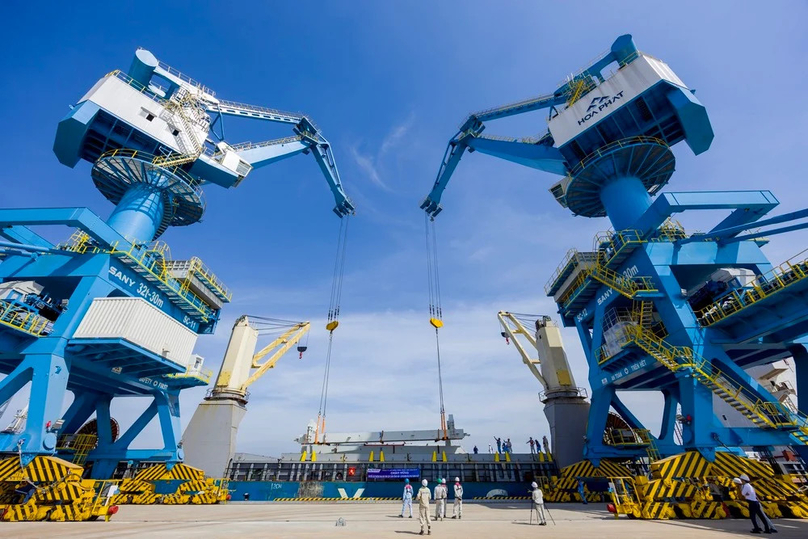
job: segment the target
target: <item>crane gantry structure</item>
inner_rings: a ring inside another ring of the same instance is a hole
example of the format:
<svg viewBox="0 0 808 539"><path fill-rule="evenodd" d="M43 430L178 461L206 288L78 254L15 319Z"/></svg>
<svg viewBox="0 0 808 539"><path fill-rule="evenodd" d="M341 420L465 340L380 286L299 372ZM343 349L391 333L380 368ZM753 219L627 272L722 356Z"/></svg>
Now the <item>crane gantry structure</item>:
<svg viewBox="0 0 808 539"><path fill-rule="evenodd" d="M545 292L555 300L563 325L577 329L588 362L591 403L583 456L596 465L604 458L644 458L648 455L671 456L693 449L712 461L717 449L790 446L808 458L808 355L802 343L808 332L808 259L802 254L776 267L763 254L766 237L807 227L808 209L764 219L779 203L770 191L661 192L676 168L672 146L684 141L697 156L709 149L714 135L705 107L666 63L638 50L629 34L616 39L608 52L569 78L550 94L469 115L450 142L433 187L420 206L433 218L441 212L441 196L466 149L478 151L562 177L549 189L556 200L575 215L609 218L614 230L597 236L593 251L570 251L546 285ZM612 409L636 432L649 432L619 396L627 392L660 391L665 399L659 435L611 442L603 435ZM785 406L743 369L793 356L797 367L799 409ZM538 110L548 110L547 131L538 138L515 138L485 135L487 121ZM722 209L729 214L706 233L687 233L672 217L675 213ZM724 401L752 426L723 426L714 413L713 399ZM677 422L682 426L682 442L676 443Z"/></svg>
<svg viewBox="0 0 808 539"><path fill-rule="evenodd" d="M341 219L353 213L355 207L345 193L329 142L308 116L219 99L212 89L156 59L150 52L140 48L127 72L115 70L100 79L59 123L53 149L60 162L73 168L81 159L91 163L93 184L115 207L106 221L85 207L0 209L0 374L0 404L31 383L26 426L18 432L0 432L0 454L13 454L23 468L38 456L58 455L70 459L76 447L73 437L94 414L97 420L97 442L86 457L93 478L110 478L119 463L163 462L170 466L182 460L178 396L183 389L208 384L212 373L202 368L202 359L192 354L198 335L213 333L222 307L232 299L232 292L200 259L172 260L167 245L157 239L170 226L188 226L200 220L205 210L204 188L214 185L226 188L237 187L252 170L300 153L314 155L335 199L334 211ZM225 116L292 125L292 136L258 143L229 143L224 136ZM139 396L150 402L143 413L119 435L111 429L110 406L118 397ZM162 445L148 449L130 449L131 443L156 416L159 420ZM54 245L32 227L62 225L74 231L68 241ZM272 364L259 365L253 376L232 390L246 397L246 387ZM68 391L75 396L66 412L61 409ZM305 334L309 325L296 328Z"/></svg>

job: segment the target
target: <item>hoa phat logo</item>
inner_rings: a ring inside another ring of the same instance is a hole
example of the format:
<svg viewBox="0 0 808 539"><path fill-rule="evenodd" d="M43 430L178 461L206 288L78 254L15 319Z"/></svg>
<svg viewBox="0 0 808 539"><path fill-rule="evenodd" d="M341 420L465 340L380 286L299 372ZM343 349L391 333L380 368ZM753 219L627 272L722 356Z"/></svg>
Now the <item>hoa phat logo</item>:
<svg viewBox="0 0 808 539"><path fill-rule="evenodd" d="M578 125L582 125L618 101L622 99L623 95L623 90L611 96L599 96L593 97L586 111L586 114L578 121Z"/></svg>

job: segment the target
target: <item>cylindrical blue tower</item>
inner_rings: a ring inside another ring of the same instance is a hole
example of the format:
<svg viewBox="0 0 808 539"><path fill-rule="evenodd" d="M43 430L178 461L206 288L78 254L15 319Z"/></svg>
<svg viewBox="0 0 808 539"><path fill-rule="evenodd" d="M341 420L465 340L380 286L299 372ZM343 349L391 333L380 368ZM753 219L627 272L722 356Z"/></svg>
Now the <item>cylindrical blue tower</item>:
<svg viewBox="0 0 808 539"><path fill-rule="evenodd" d="M107 223L128 240L145 243L158 237L170 226L180 226L193 224L199 220L204 212L205 205L201 188L197 185L197 181L179 167L165 168L155 163L155 156L131 150L117 150L101 156L92 169L94 183L104 196L116 205Z"/></svg>
<svg viewBox="0 0 808 539"><path fill-rule="evenodd" d="M566 203L574 213L589 217L608 216L615 230L622 230L632 227L651 204L651 195L667 183L675 169L675 159L668 145L662 140L649 137L632 137L607 144L582 160L569 171L570 182L566 192Z"/></svg>

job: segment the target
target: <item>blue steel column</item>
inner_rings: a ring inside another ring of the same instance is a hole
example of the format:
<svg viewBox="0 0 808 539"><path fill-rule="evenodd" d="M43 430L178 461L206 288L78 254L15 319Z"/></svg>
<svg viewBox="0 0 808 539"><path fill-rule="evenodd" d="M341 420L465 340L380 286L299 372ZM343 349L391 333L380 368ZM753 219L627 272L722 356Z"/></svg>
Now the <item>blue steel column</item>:
<svg viewBox="0 0 808 539"><path fill-rule="evenodd" d="M635 177L619 177L609 181L601 188L600 199L604 206L608 217L616 231L628 229L639 219L650 206L652 201L641 180Z"/></svg>
<svg viewBox="0 0 808 539"><path fill-rule="evenodd" d="M106 223L127 239L147 242L152 240L163 217L165 209L162 187L143 183L139 183L129 188L108 219Z"/></svg>
<svg viewBox="0 0 808 539"><path fill-rule="evenodd" d="M808 351L803 344L792 346L789 350L792 354L795 365L796 375L796 387L798 403L798 409L802 412L808 414Z"/></svg>

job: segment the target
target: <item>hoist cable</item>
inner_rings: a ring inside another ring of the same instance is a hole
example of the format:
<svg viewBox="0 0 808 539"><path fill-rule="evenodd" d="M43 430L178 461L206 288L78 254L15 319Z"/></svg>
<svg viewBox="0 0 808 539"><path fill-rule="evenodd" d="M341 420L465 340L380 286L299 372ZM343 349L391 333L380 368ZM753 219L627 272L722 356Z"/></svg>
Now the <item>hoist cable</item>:
<svg viewBox="0 0 808 539"><path fill-rule="evenodd" d="M435 331L436 337L436 345L437 357L438 371L439 393L440 411L441 413L442 427L445 428L444 419L445 415L444 398L442 380L442 370L441 365L440 346L438 332L437 327Z"/></svg>
<svg viewBox="0 0 808 539"><path fill-rule="evenodd" d="M338 326L344 277L347 248L348 216L340 220L337 245L327 319L328 323L326 327L329 331L329 336L321 392L315 437L315 442L319 441L320 434L324 434L330 374L333 338L333 331Z"/></svg>
<svg viewBox="0 0 808 539"><path fill-rule="evenodd" d="M436 306L438 315L437 316L438 319L442 319L442 308L438 261L437 254L438 256L436 233L434 222L432 219L432 234L433 252L432 254L433 258L434 278L435 286Z"/></svg>
<svg viewBox="0 0 808 539"><path fill-rule="evenodd" d="M331 355L333 336L333 332L331 332L329 336L329 341L327 350L326 369L326 374L324 378L323 396L322 403L322 411L323 421L324 423L327 410L327 402L329 385L330 377Z"/></svg>
<svg viewBox="0 0 808 539"><path fill-rule="evenodd" d="M438 383L442 439L447 439L448 435L446 427L444 396L442 378L442 368L440 350L439 333L438 329L442 326L442 305L441 301L437 249L437 241L434 220L425 215L425 239L427 259L430 322L435 328L437 362L438 370Z"/></svg>
<svg viewBox="0 0 808 539"><path fill-rule="evenodd" d="M342 288L343 282L347 248L349 217L345 216L345 223L344 232L341 239L341 253L338 254L339 264L339 272L338 283L336 288L335 303L335 312L334 319L338 319L341 304Z"/></svg>
<svg viewBox="0 0 808 539"><path fill-rule="evenodd" d="M426 258L427 265L428 285L429 309L430 316L431 318L435 316L434 309L434 294L433 277L432 254L429 235L429 217L425 212L424 216L425 220L425 236Z"/></svg>
<svg viewBox="0 0 808 539"><path fill-rule="evenodd" d="M328 321L332 321L334 314L334 308L336 300L336 291L339 284L339 279L338 279L341 255L342 253L342 245L345 222L340 218L340 226L338 235L337 250L332 277L332 283L329 302L328 317Z"/></svg>

